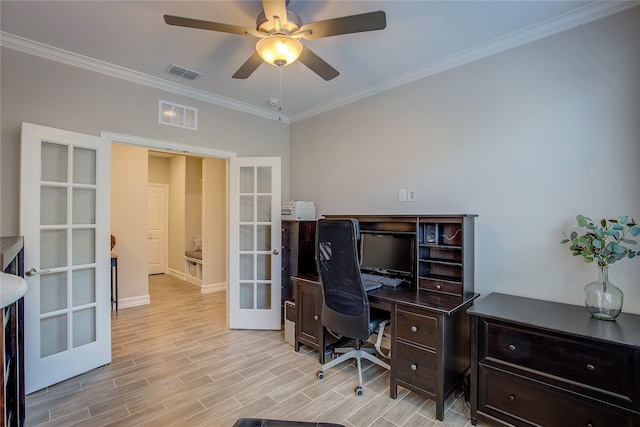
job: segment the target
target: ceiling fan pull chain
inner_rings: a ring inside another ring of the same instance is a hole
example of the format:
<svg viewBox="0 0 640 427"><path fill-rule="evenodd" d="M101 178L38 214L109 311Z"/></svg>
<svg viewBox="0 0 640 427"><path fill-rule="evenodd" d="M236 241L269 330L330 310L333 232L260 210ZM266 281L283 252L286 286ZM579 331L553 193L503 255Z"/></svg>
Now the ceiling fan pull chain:
<svg viewBox="0 0 640 427"><path fill-rule="evenodd" d="M283 66L279 66L279 103L278 110L280 113L282 112L282 72ZM280 114L278 118L278 119L281 123L282 119L281 114Z"/></svg>

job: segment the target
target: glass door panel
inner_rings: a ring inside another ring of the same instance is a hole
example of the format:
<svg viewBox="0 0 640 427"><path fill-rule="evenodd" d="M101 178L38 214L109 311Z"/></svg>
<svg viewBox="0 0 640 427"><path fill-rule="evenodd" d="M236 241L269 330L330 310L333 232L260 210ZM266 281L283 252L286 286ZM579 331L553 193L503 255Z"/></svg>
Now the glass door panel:
<svg viewBox="0 0 640 427"><path fill-rule="evenodd" d="M96 150L79 147L73 147L73 184L83 184L96 185Z"/></svg>
<svg viewBox="0 0 640 427"><path fill-rule="evenodd" d="M40 282L40 314L46 314L68 308L67 307L67 273L64 272L48 274L42 276Z"/></svg>
<svg viewBox="0 0 640 427"><path fill-rule="evenodd" d="M43 230L40 234L40 266L44 269L54 268L66 266L67 262L67 230Z"/></svg>
<svg viewBox="0 0 640 427"><path fill-rule="evenodd" d="M41 149L41 181L62 182L67 182L68 164L68 152L67 145L58 144L47 142L42 142Z"/></svg>
<svg viewBox="0 0 640 427"><path fill-rule="evenodd" d="M67 189L64 187L59 187L45 186L43 185L41 189L41 198L42 202L40 216L41 225L59 225L66 224L67 220Z"/></svg>

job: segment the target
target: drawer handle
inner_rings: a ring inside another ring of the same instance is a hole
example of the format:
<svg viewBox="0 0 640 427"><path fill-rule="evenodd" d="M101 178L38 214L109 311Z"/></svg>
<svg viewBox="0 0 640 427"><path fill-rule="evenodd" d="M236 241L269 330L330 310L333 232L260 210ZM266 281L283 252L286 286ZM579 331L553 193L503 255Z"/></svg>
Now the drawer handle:
<svg viewBox="0 0 640 427"><path fill-rule="evenodd" d="M415 332L413 333L417 332L418 328L415 326L411 326L411 328L410 328L412 332Z"/></svg>
<svg viewBox="0 0 640 427"><path fill-rule="evenodd" d="M586 366L587 370L591 371L595 371L595 366L592 364L587 364Z"/></svg>
<svg viewBox="0 0 640 427"><path fill-rule="evenodd" d="M314 320L319 320L319 316L318 315L314 315Z"/></svg>
<svg viewBox="0 0 640 427"><path fill-rule="evenodd" d="M516 350L516 346L512 344L511 343L508 347L511 351L515 351Z"/></svg>
<svg viewBox="0 0 640 427"><path fill-rule="evenodd" d="M436 289L439 290L441 290L441 286L439 283L437 286L436 284Z"/></svg>
<svg viewBox="0 0 640 427"><path fill-rule="evenodd" d="M595 425L591 422L587 422L586 426L589 427L594 427Z"/></svg>
<svg viewBox="0 0 640 427"><path fill-rule="evenodd" d="M516 398L514 394L511 394L509 397L509 401L512 402L514 402Z"/></svg>
<svg viewBox="0 0 640 427"><path fill-rule="evenodd" d="M411 370L416 371L417 369L417 365L415 364L411 364L411 367L410 365Z"/></svg>

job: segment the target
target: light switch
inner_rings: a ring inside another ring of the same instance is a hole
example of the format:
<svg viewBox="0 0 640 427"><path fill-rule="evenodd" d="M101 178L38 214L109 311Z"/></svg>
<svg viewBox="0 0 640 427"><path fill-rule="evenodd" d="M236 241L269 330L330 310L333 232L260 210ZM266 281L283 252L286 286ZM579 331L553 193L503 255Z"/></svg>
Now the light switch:
<svg viewBox="0 0 640 427"><path fill-rule="evenodd" d="M406 194L406 198L408 202L412 202L416 201L416 190L414 189L408 189Z"/></svg>
<svg viewBox="0 0 640 427"><path fill-rule="evenodd" d="M398 201L401 202L406 202L407 200L407 190L403 188L400 188L398 191Z"/></svg>

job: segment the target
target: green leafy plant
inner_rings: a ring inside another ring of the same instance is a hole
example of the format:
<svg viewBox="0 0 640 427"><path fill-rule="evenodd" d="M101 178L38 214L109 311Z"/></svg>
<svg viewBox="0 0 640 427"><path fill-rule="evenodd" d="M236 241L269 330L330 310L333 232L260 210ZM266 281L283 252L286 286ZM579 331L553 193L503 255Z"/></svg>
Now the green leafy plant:
<svg viewBox="0 0 640 427"><path fill-rule="evenodd" d="M636 245L638 241L628 238L629 234L634 237L640 234L640 228L633 219L626 216L621 216L616 219L603 219L596 221L582 215L577 215L576 219L579 227L586 228L586 232L580 236L575 230L569 234L563 230L564 238L560 244L570 243L570 248L573 256L582 256L584 262L589 263L596 262L599 267L606 267L625 258L640 257L640 251L630 249L627 245Z"/></svg>

